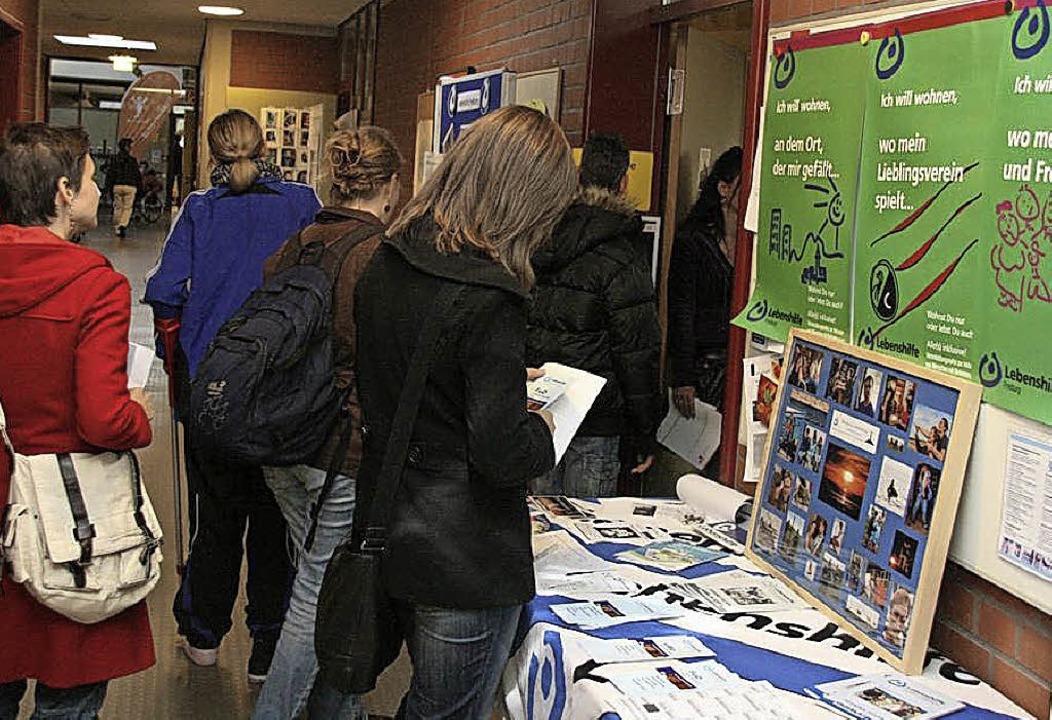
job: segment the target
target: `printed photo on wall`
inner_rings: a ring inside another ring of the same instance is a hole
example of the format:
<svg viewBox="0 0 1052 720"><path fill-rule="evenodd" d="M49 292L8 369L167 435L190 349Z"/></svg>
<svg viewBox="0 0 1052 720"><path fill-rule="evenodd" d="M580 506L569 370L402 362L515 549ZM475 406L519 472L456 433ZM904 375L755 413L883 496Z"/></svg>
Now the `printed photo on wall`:
<svg viewBox="0 0 1052 720"><path fill-rule="evenodd" d="M817 392L818 382L821 372L824 353L818 349L808 348L802 345L797 345L794 350L794 356L789 368L788 381L790 385L800 388L809 393L813 394Z"/></svg>
<svg viewBox="0 0 1052 720"><path fill-rule="evenodd" d="M817 575L817 564L812 560L807 560L804 573L806 578L810 581L815 582Z"/></svg>
<svg viewBox="0 0 1052 720"><path fill-rule="evenodd" d="M827 403L797 391L792 391L781 425L777 453L784 461L803 464L801 460L807 459L809 463L816 457L820 459L822 447L825 440L825 434L816 428L825 424L829 407Z"/></svg>
<svg viewBox="0 0 1052 720"><path fill-rule="evenodd" d="M305 184L308 183L308 171L304 169L297 171L296 182Z"/></svg>
<svg viewBox="0 0 1052 720"><path fill-rule="evenodd" d="M869 630L874 631L878 628L880 619L880 613L867 605L858 598L850 594L846 599L845 605L846 611L861 621Z"/></svg>
<svg viewBox="0 0 1052 720"><path fill-rule="evenodd" d="M311 121L311 115L310 111L301 111L299 121L299 126L301 130L309 130Z"/></svg>
<svg viewBox="0 0 1052 720"><path fill-rule="evenodd" d="M782 513L786 513L793 485L793 474L777 464L774 469L768 497L768 502Z"/></svg>
<svg viewBox="0 0 1052 720"><path fill-rule="evenodd" d="M756 541L759 546L769 552L774 553L782 522L780 518L765 508L761 509L757 530Z"/></svg>
<svg viewBox="0 0 1052 720"><path fill-rule="evenodd" d="M837 444L830 442L819 491L819 499L823 502L855 520L861 517L862 503L870 470L870 460Z"/></svg>
<svg viewBox="0 0 1052 720"><path fill-rule="evenodd" d="M309 131L300 131L300 146L305 148L309 146L310 135Z"/></svg>
<svg viewBox="0 0 1052 720"><path fill-rule="evenodd" d="M847 589L853 593L859 592L861 586L863 573L865 565L865 558L856 552L852 551L849 564L847 568L846 585Z"/></svg>
<svg viewBox="0 0 1052 720"><path fill-rule="evenodd" d="M908 578L912 577L914 562L918 545L918 540L896 529L891 552L888 561L889 567L895 570Z"/></svg>
<svg viewBox="0 0 1052 720"><path fill-rule="evenodd" d="M900 453L904 451L906 442L905 438L888 433L886 440L886 446L889 451Z"/></svg>
<svg viewBox="0 0 1052 720"><path fill-rule="evenodd" d="M294 109L285 109L283 117L283 127L286 129L290 129L294 130L297 126L299 112Z"/></svg>
<svg viewBox="0 0 1052 720"><path fill-rule="evenodd" d="M890 573L880 566L870 562L867 567L863 579L863 598L877 607L883 609L886 604L890 581Z"/></svg>
<svg viewBox="0 0 1052 720"><path fill-rule="evenodd" d="M840 518L834 518L829 539L829 551L835 555L839 556L841 552L846 532L846 524L844 520Z"/></svg>
<svg viewBox="0 0 1052 720"><path fill-rule="evenodd" d="M833 357L826 390L826 397L838 404L850 406L854 395L855 382L858 369L857 361L841 357Z"/></svg>
<svg viewBox="0 0 1052 720"><path fill-rule="evenodd" d="M913 474L913 468L893 458L886 457L882 460L875 502L899 516L904 516L907 504L907 497L910 491Z"/></svg>
<svg viewBox="0 0 1052 720"><path fill-rule="evenodd" d="M903 431L907 430L912 413L916 390L914 382L890 375L880 406L880 422Z"/></svg>
<svg viewBox="0 0 1052 720"><path fill-rule="evenodd" d="M816 558L820 558L824 547L825 540L825 536L828 526L827 520L823 517L817 514L812 514L808 523L805 539L805 548L809 554Z"/></svg>
<svg viewBox="0 0 1052 720"><path fill-rule="evenodd" d="M937 411L922 405L918 405L913 419L913 423L909 435L909 448L939 462L944 462L948 447L953 418L951 414Z"/></svg>
<svg viewBox="0 0 1052 720"><path fill-rule="evenodd" d="M882 531L886 523L886 511L874 503L869 508L863 530L862 543L864 548L870 552L876 554L879 552L879 547Z"/></svg>
<svg viewBox="0 0 1052 720"><path fill-rule="evenodd" d="M914 480L906 504L905 524L912 529L927 534L930 528L939 486L940 471L925 463L921 463L917 466Z"/></svg>
<svg viewBox="0 0 1052 720"><path fill-rule="evenodd" d="M806 425L797 452L796 463L812 472L817 472L821 463L821 459L826 440L826 433L815 426Z"/></svg>
<svg viewBox="0 0 1052 720"><path fill-rule="evenodd" d="M883 637L885 641L894 646L900 648L904 646L909 629L914 603L914 595L906 588L902 586L896 586L892 592L888 604L887 613Z"/></svg>
<svg viewBox="0 0 1052 720"><path fill-rule="evenodd" d="M822 594L835 601L839 599L845 576L845 563L832 555L827 553L823 559L823 564L819 579Z"/></svg>
<svg viewBox="0 0 1052 720"><path fill-rule="evenodd" d="M282 145L286 147L293 147L295 144L295 130L285 129L282 133Z"/></svg>
<svg viewBox="0 0 1052 720"><path fill-rule="evenodd" d="M802 545L804 533L804 518L791 512L787 514L785 529L779 550L781 555L790 562L794 562L798 551Z"/></svg>
<svg viewBox="0 0 1052 720"><path fill-rule="evenodd" d="M854 407L856 411L871 418L876 417L878 406L878 395L883 373L870 367L863 373Z"/></svg>
<svg viewBox="0 0 1052 720"><path fill-rule="evenodd" d="M274 164L278 164L278 152L277 148L270 148L266 150L265 158L268 162Z"/></svg>
<svg viewBox="0 0 1052 720"><path fill-rule="evenodd" d="M281 161L280 163L282 168L295 168L296 164L296 153L295 149L289 148L283 148L281 151Z"/></svg>
<svg viewBox="0 0 1052 720"><path fill-rule="evenodd" d="M269 129L265 131L264 136L265 142L268 147L273 147L277 145L277 131L275 130Z"/></svg>
<svg viewBox="0 0 1052 720"><path fill-rule="evenodd" d="M276 129L278 126L278 111L271 109L267 109L265 112L265 122L264 124L266 129Z"/></svg>
<svg viewBox="0 0 1052 720"><path fill-rule="evenodd" d="M795 486L792 497L792 501L795 506L805 510L809 508L812 497L812 482L808 479L802 476L797 476Z"/></svg>

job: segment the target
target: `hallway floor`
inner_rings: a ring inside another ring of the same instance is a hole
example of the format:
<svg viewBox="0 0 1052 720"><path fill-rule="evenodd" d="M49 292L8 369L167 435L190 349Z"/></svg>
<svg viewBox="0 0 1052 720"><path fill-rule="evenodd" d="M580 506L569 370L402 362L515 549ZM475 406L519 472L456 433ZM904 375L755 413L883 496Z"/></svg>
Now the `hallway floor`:
<svg viewBox="0 0 1052 720"><path fill-rule="evenodd" d="M171 416L167 402L167 379L159 360L155 360L148 386L155 410L153 444L138 452L147 486L164 532L164 574L161 582L148 600L158 663L147 671L111 682L102 714L103 720L158 720L192 718L196 720L234 720L250 717L259 687L247 683L247 665L251 644L244 622L245 599L243 593L235 608L234 627L222 644L217 666L205 668L192 665L183 653L170 607L178 584L172 457ZM145 276L159 257L166 229L163 221L155 225L130 229L127 240L119 241L105 222L85 238L84 245L105 253L117 270L128 276L132 286L132 341L153 346L152 315L149 308L138 303L144 292ZM408 682L408 662L405 655L386 673L366 702L369 711L392 716ZM23 703L22 718L29 718L29 700Z"/></svg>

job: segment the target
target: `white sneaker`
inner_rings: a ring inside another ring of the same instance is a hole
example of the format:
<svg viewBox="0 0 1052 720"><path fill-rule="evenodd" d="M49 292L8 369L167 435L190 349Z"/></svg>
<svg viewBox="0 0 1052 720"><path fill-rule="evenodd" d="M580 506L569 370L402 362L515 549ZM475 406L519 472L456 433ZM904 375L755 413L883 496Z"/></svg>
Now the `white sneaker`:
<svg viewBox="0 0 1052 720"><path fill-rule="evenodd" d="M187 643L183 647L184 652L189 659L196 665L204 667L214 666L217 662L218 648L208 649L204 649L196 648Z"/></svg>

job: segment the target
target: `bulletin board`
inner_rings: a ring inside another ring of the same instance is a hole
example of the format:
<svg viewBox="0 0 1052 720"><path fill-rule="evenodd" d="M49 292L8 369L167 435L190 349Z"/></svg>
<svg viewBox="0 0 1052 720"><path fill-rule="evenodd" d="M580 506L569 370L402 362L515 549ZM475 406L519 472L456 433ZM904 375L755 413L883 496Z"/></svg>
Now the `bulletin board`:
<svg viewBox="0 0 1052 720"><path fill-rule="evenodd" d="M791 330L786 351L787 358L771 424L747 542L747 555L756 563L793 586L798 593L895 668L912 675L922 670L982 393L977 385L806 331Z"/></svg>
<svg viewBox="0 0 1052 720"><path fill-rule="evenodd" d="M260 111L267 159L280 167L286 180L312 184L316 182L319 173L321 133L321 106L310 108L289 108L265 107Z"/></svg>

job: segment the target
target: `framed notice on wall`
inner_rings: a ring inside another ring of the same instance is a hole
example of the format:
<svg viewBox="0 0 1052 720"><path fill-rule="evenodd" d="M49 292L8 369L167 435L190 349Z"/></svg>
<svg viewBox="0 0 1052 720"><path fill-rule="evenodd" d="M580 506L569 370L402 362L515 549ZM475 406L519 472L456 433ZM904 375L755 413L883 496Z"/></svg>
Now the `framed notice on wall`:
<svg viewBox="0 0 1052 720"><path fill-rule="evenodd" d="M792 585L801 595L898 670L913 674L922 669L982 393L977 385L808 332L792 330L786 350L786 364L773 415L747 543L747 555L758 564Z"/></svg>

